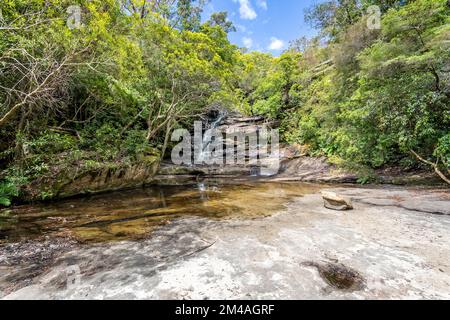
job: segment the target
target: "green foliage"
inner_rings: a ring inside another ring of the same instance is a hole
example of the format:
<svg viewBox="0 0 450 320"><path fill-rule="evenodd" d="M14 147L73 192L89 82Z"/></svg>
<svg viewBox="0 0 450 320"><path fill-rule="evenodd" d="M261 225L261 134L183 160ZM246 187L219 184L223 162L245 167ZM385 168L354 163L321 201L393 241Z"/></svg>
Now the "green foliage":
<svg viewBox="0 0 450 320"><path fill-rule="evenodd" d="M338 0L336 1L326 1L310 8L305 11L305 20L317 29L321 29L324 35L332 37L335 37L349 26L356 22L362 13L361 2L357 0Z"/></svg>
<svg viewBox="0 0 450 320"><path fill-rule="evenodd" d="M240 86L244 91L245 105L251 105L250 113L255 114L265 115L272 118L277 118L287 109L293 106L295 102L294 100L298 87L294 86L295 78L299 72L299 62L301 58L301 54L293 51L283 53L280 57L274 58L269 55L258 53L252 53L245 56L242 61L243 65L242 75L240 79Z"/></svg>
<svg viewBox="0 0 450 320"><path fill-rule="evenodd" d="M135 0L33 0L29 1L7 0L0 3L4 27L0 36L0 156L3 177L13 177L12 184L3 184L5 200L14 195L10 185L18 186L71 166L97 167L103 163L114 165L136 161L154 153L152 147L166 151L167 138L173 128L190 125L204 111L216 106L279 120L284 141L308 145L310 153L335 158L359 167L379 168L385 165L398 164L412 167L418 163L411 155L413 151L445 168L449 167L450 77L448 65L450 58L450 10L446 0L335 0L322 2L307 12L307 20L321 29L322 38L300 39L279 57L257 52L244 53L228 41L228 33L235 30L225 11L213 14L208 22L200 24L204 0L165 0L154 2ZM383 14L381 31L367 29L366 9L369 5L379 5ZM75 4L82 8L82 24L78 29L67 26L67 7ZM370 175L363 175L361 182L371 181Z"/></svg>
<svg viewBox="0 0 450 320"><path fill-rule="evenodd" d="M446 170L450 171L450 133L440 139L437 147L434 152L434 156L441 161L441 162L445 167Z"/></svg>
<svg viewBox="0 0 450 320"><path fill-rule="evenodd" d="M141 130L132 130L127 133L127 137L123 140L122 149L125 153L132 156L132 157L136 157L140 155L146 154L149 149L148 141L145 138L145 131Z"/></svg>
<svg viewBox="0 0 450 320"><path fill-rule="evenodd" d="M31 141L26 142L24 141L22 142L28 150L26 151L36 155L49 155L61 153L72 149L76 147L77 143L76 137L63 133L48 131L42 133L39 137Z"/></svg>
<svg viewBox="0 0 450 320"><path fill-rule="evenodd" d="M195 0L177 0L177 11L179 18L179 27L183 30L198 31L200 27L201 13L201 7L196 7L194 4Z"/></svg>
<svg viewBox="0 0 450 320"><path fill-rule="evenodd" d="M240 56L239 49L228 41L227 33L233 29L224 13L217 13L210 22L201 25L200 17L204 1L159 1L152 4L148 1L86 0L34 0L30 1L8 0L0 3L3 18L0 39L0 82L2 86L0 93L0 151L2 166L8 174L31 181L71 166L79 167L102 163L125 163L136 161L149 154L149 149L153 146L163 149L165 138L172 128L182 124L187 126L206 109L217 104L231 109L237 100L235 93L235 66ZM82 10L82 23L79 28L69 28L67 7L78 4Z"/></svg>
<svg viewBox="0 0 450 320"><path fill-rule="evenodd" d="M18 196L18 190L14 184L10 182L7 182L3 181L5 182L0 182L0 206L10 206L12 198Z"/></svg>
<svg viewBox="0 0 450 320"><path fill-rule="evenodd" d="M214 27L214 26L218 26L222 28L226 33L233 32L237 32L236 28L232 22L228 20L228 13L226 12L219 12L217 13L213 13L210 18L206 23L208 25Z"/></svg>
<svg viewBox="0 0 450 320"><path fill-rule="evenodd" d="M377 6L384 13L391 9L398 9L415 0L330 0L328 1L324 1L305 10L305 20L312 26L317 29L321 30L322 36L329 38L333 41L337 41L342 34L348 31L349 28L357 23L367 12L368 7L373 6Z"/></svg>
<svg viewBox="0 0 450 320"><path fill-rule="evenodd" d="M114 159L117 155L119 151L118 146L121 140L120 134L120 130L113 125L108 123L106 123L101 126L97 128L97 127L90 128L93 132L85 139L84 144L84 148L94 150L97 154L97 159L110 160Z"/></svg>
<svg viewBox="0 0 450 320"><path fill-rule="evenodd" d="M379 3L375 1L362 2L353 7L351 2L340 1L330 2L318 6L312 13L317 23L329 23L324 19L330 15L338 19L331 24L320 25L333 40L327 47L321 48L302 42L303 57L300 61L300 73L292 77L299 88L292 111L282 120L283 135L287 141L310 145L312 153L339 157L353 163L375 168L395 164L411 167L419 161L411 156L411 149L429 159L433 157L448 168L448 137L450 125L450 76L448 65L450 58L449 38L450 9L445 1L418 0L401 3L394 1ZM371 4L383 4L382 32L367 30L364 14L354 14L361 17L353 21L339 20L340 9L363 8Z"/></svg>

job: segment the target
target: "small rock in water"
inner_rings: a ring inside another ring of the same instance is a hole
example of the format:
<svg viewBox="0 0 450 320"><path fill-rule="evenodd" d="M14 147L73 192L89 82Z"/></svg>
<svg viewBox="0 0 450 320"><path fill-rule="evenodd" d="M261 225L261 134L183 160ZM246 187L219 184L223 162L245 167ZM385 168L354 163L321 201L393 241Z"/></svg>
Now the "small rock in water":
<svg viewBox="0 0 450 320"><path fill-rule="evenodd" d="M353 208L352 202L350 198L340 196L333 192L324 192L326 191L322 192L322 196L324 200L324 206L329 209L334 210L344 211L347 210L352 210Z"/></svg>

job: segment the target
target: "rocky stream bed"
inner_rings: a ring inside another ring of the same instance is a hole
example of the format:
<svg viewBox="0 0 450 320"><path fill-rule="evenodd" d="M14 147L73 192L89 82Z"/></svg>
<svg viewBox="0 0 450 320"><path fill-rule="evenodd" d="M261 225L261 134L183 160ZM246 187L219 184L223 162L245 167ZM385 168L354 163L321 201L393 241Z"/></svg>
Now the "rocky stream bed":
<svg viewBox="0 0 450 320"><path fill-rule="evenodd" d="M450 195L446 189L432 188L377 187L369 188L292 183L255 183L220 185L213 182L206 182L200 185L146 189L63 201L55 204L15 208L1 216L8 216L9 222L2 224L2 243L0 247L0 297L4 299L285 299L371 299L450 298ZM321 193L324 189L352 198L354 211L335 211L324 208Z"/></svg>
<svg viewBox="0 0 450 320"><path fill-rule="evenodd" d="M444 186L415 187L406 185L423 181L433 182L432 175L425 173L379 172L380 182L400 184L404 186L383 185L364 187L354 185L358 176L328 164L325 158L312 158L305 155L301 146L284 146L280 147L281 166L277 175L269 177L261 176L250 165L219 166L174 165L167 161L158 166L154 159L144 166L83 173L58 189L61 197L83 194L88 196L60 200L56 202L28 204L0 210L0 299L413 299L450 299L450 191ZM273 125L260 118L224 118L216 122L218 130L257 129ZM336 204L324 204L323 191L333 200L338 195L353 203L337 204L337 208L353 209L345 211L332 210Z"/></svg>

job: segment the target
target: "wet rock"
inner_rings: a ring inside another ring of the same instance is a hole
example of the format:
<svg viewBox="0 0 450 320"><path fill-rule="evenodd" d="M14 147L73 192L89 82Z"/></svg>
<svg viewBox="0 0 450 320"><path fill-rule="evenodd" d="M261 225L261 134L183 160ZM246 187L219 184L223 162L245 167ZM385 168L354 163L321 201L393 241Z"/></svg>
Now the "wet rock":
<svg viewBox="0 0 450 320"><path fill-rule="evenodd" d="M0 266L8 266L29 265L33 264L38 265L46 265L56 256L73 248L77 245L77 241L69 237L57 237L53 238L45 237L33 240L27 240L14 243L8 243L0 245Z"/></svg>
<svg viewBox="0 0 450 320"><path fill-rule="evenodd" d="M269 177L273 181L287 181L355 183L359 177L353 174L339 170L335 166L328 163L326 158L308 157L308 146L295 144L291 145L280 144L280 157L260 160L257 166L260 171L255 171L255 163L249 160L258 158L259 150L250 147L245 144L246 158L245 163L223 165L223 160L227 151L224 147L224 154L216 154L217 158L209 158L210 162L217 165L210 165L176 166L169 162L162 164L154 181L160 184L182 184L188 181L195 181L196 176L221 177L236 179L246 176L265 178ZM218 132L231 135L224 141L225 145L234 145L235 141L233 134L237 132L255 133L264 129L277 128L279 123L271 122L261 116L249 117L238 114L228 114L215 110L208 115L208 120L204 123L204 127L209 128L213 127Z"/></svg>
<svg viewBox="0 0 450 320"><path fill-rule="evenodd" d="M13 292L29 285L33 284L33 279L46 272L56 258L60 256L64 253L78 247L78 242L71 238L62 236L54 238L44 237L38 239L21 241L16 243L8 243L0 245L0 292L7 293Z"/></svg>
<svg viewBox="0 0 450 320"><path fill-rule="evenodd" d="M248 299L248 294L256 300L275 299L298 300L388 299L425 300L450 299L450 269L448 261L450 254L450 217L437 217L416 213L407 213L401 208L358 204L358 214L349 215L344 219L339 215L324 215L319 191L324 185L318 185L313 193L303 193L303 188L309 189L312 185L296 183L288 184L270 184L264 190L260 189L261 184L235 186L233 193L223 192L224 197L211 196L212 204L201 198L201 208L207 214L170 220L171 224L156 229L149 238L137 241L115 241L99 244L87 244L66 253L48 266L49 272L35 278L22 290L9 289L9 283L17 281L9 278L12 273L21 270L20 276L34 271L13 266L8 269L0 269L0 298L9 299L170 299ZM450 196L447 189L399 188L395 187L369 188L343 186L332 190L338 194L351 196L354 202L360 199L401 199L420 202L439 200L442 207L449 207ZM139 204L150 202L148 198L141 199L122 192L109 198L102 210L116 216L124 209L149 212ZM60 286L67 277L67 266L80 265L82 281L68 289ZM192 192L179 190L172 198L165 201L169 207L175 199L186 199ZM195 212L188 201L179 206L179 212ZM215 209L219 218L233 213L233 219L207 219ZM87 210L82 201L77 199L82 217L93 212ZM119 211L111 210L119 204L115 201L120 196L130 201L121 204ZM252 211L251 220L243 219L241 208ZM275 208L270 206L282 198L289 201ZM266 218L252 218L268 212L278 213ZM95 196L94 204L102 203L101 196ZM305 267L298 264L303 261L312 261ZM214 242L207 250L200 251Z"/></svg>
<svg viewBox="0 0 450 320"><path fill-rule="evenodd" d="M344 211L347 210L352 210L353 206L351 200L349 198L337 195L336 193L330 192L322 192L322 196L324 200L324 206L329 209L334 210Z"/></svg>
<svg viewBox="0 0 450 320"><path fill-rule="evenodd" d="M302 156L299 152L292 154L293 153L285 148L281 150L281 154L282 154L280 174L275 179L279 181L291 181L314 182L339 183L356 183L357 179L358 179L356 175L338 169L334 166L329 164L325 157L317 158L318 157Z"/></svg>
<svg viewBox="0 0 450 320"><path fill-rule="evenodd" d="M152 183L159 167L159 157L156 155L143 155L137 163L131 165L123 163L115 164L106 163L101 165L97 168L81 167L71 167L64 169L60 169L51 176L45 176L33 181L22 189L22 200L26 202L37 200L43 200L43 194L45 194L45 200L54 199L61 199L76 196L136 188L143 185Z"/></svg>

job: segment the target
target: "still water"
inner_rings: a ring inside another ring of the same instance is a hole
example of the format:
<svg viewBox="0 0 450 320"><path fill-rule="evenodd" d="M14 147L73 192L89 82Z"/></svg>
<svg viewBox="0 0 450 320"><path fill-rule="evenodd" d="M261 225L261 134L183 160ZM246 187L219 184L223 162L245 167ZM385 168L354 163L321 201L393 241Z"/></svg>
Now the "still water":
<svg viewBox="0 0 450 320"><path fill-rule="evenodd" d="M238 185L206 182L187 186L158 186L142 189L123 191L75 199L70 199L48 204L26 205L0 211L0 243L11 242L38 238L44 236L69 236L81 242L98 242L142 239L151 235L152 230L161 225L169 224L172 220L186 216L198 216L212 219L251 218L268 216L280 210L294 198L319 191L323 186L310 184L290 183L242 183Z"/></svg>

